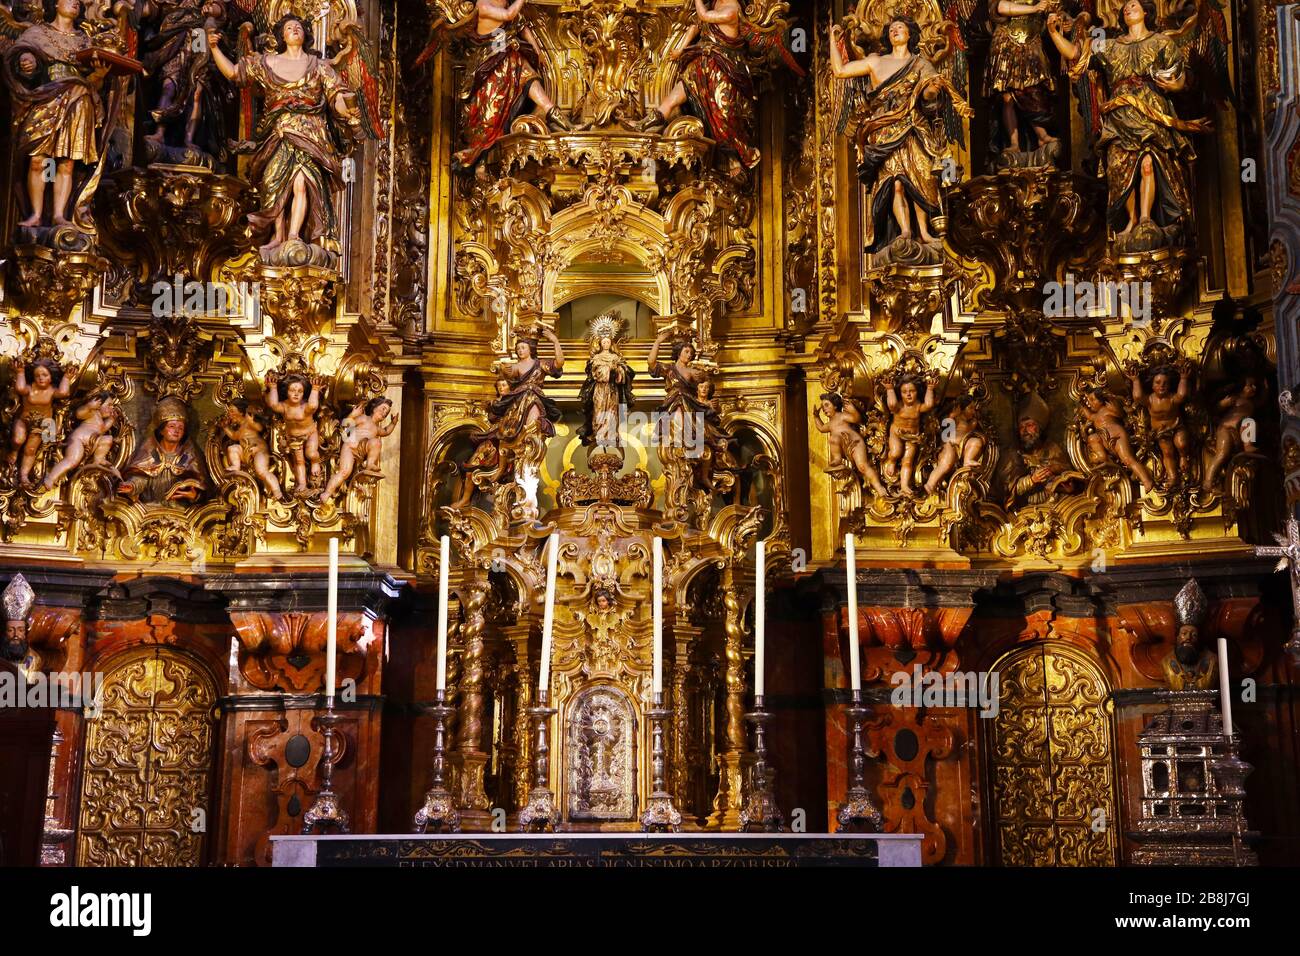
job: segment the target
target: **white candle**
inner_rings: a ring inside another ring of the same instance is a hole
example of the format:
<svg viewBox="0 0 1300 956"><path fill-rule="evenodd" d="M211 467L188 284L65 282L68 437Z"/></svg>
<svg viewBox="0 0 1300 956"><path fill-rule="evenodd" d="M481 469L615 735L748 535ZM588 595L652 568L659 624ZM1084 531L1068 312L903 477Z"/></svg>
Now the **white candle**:
<svg viewBox="0 0 1300 956"><path fill-rule="evenodd" d="M1227 653L1227 643L1225 638L1219 637L1217 642L1223 733L1230 738L1233 733L1231 698Z"/></svg>
<svg viewBox="0 0 1300 956"><path fill-rule="evenodd" d="M657 696L663 693L663 640L662 627L663 605L663 562L662 539L655 537L652 542L653 568L653 637L652 645L653 667L653 693Z"/></svg>
<svg viewBox="0 0 1300 956"><path fill-rule="evenodd" d="M852 532L845 535L849 628L849 650L851 690L861 691L861 677L860 668L856 568L855 541Z"/></svg>
<svg viewBox="0 0 1300 956"><path fill-rule="evenodd" d="M549 691L553 621L558 552L560 545L560 536L558 531L551 535L548 551L544 618L543 624L539 684L539 694L546 695Z"/></svg>
<svg viewBox="0 0 1300 956"><path fill-rule="evenodd" d="M446 681L449 587L450 543L448 534L440 537L439 580L438 590L439 596L439 603L437 635L437 666L436 691L445 691Z"/></svg>
<svg viewBox="0 0 1300 956"><path fill-rule="evenodd" d="M764 680L765 662L765 540L759 540L756 545L755 593L755 696L760 699L764 696L765 684Z"/></svg>
<svg viewBox="0 0 1300 956"><path fill-rule="evenodd" d="M336 662L339 558L338 538L332 536L329 540L329 556L327 614L326 683L326 696L331 700L335 696L336 680Z"/></svg>

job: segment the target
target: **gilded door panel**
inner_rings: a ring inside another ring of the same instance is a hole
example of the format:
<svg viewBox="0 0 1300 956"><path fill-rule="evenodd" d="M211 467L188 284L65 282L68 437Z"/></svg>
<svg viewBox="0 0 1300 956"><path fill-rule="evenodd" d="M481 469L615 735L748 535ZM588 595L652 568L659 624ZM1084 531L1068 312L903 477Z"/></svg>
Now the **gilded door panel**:
<svg viewBox="0 0 1300 956"><path fill-rule="evenodd" d="M1092 664L1075 651L1050 645L1037 645L1010 653L997 664L1001 685L1000 707L991 732L991 767L999 862L1014 866L1094 866L1115 864L1113 737L1105 680Z"/></svg>
<svg viewBox="0 0 1300 956"><path fill-rule="evenodd" d="M150 648L130 652L112 662L105 678L101 716L89 721L83 769L82 800L78 840L78 864L92 866L197 866L202 857L203 831L194 826L196 809L206 814L214 730L212 714L217 694L208 676L186 657L168 648Z"/></svg>

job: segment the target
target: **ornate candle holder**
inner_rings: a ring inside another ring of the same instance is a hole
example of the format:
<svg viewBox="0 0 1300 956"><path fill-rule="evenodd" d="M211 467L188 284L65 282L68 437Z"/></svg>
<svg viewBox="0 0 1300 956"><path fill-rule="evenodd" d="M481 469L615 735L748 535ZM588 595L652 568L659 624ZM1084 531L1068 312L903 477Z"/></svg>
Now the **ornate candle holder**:
<svg viewBox="0 0 1300 956"><path fill-rule="evenodd" d="M655 707L648 712L652 729L652 749L651 756L653 789L641 818L641 829L646 832L680 832L682 815L674 806L671 794L665 790L665 769L666 759L664 743L663 721L671 715L671 710L664 708L662 692L655 695Z"/></svg>
<svg viewBox="0 0 1300 956"><path fill-rule="evenodd" d="M741 831L784 832L784 818L777 805L769 777L765 740L765 726L772 716L764 710L762 697L756 695L754 710L746 715L746 719L755 725L755 739L754 760L751 770L751 783L745 803L739 814Z"/></svg>
<svg viewBox="0 0 1300 956"><path fill-rule="evenodd" d="M527 805L518 814L520 832L555 832L559 822L559 813L553 793L549 788L549 757L548 726L550 717L557 713L556 709L547 706L547 691L539 690L537 707L529 708L528 713L534 723L535 741L534 784L529 793Z"/></svg>
<svg viewBox="0 0 1300 956"><path fill-rule="evenodd" d="M438 690L435 706L429 709L435 720L433 758L433 772L432 785L425 795L424 805L414 815L413 830L417 833L458 833L461 829L461 819L452 794L445 786L446 769L445 742L446 720L455 710L445 703L445 690Z"/></svg>
<svg viewBox="0 0 1300 956"><path fill-rule="evenodd" d="M342 756L342 748L336 741L336 726L343 719L334 710L334 698L331 694L326 700L326 712L314 718L312 725L324 735L324 750L321 760L322 785L312 805L303 816L302 834L350 833L349 815L342 808L332 786L333 765Z"/></svg>
<svg viewBox="0 0 1300 956"><path fill-rule="evenodd" d="M838 810L837 818L840 832L879 832L883 816L872 800L865 784L865 751L862 738L862 725L869 711L862 706L861 691L852 691L852 705L846 711L853 728L850 749L850 766L851 778L845 801Z"/></svg>

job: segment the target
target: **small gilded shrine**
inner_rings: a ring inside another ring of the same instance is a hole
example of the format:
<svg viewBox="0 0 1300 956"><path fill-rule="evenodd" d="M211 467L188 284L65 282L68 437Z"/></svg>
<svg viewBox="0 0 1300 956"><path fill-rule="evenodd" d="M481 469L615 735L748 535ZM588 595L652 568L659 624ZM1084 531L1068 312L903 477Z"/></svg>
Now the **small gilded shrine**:
<svg viewBox="0 0 1300 956"><path fill-rule="evenodd" d="M311 832L860 830L920 834L925 864L1080 865L1297 862L1294 745L1300 498L1300 352L1293 332L1300 244L1294 16L1267 0L17 0L0 6L5 161L0 176L0 576L7 622L0 679L63 692L34 707L0 695L3 864L267 865L272 836Z"/></svg>

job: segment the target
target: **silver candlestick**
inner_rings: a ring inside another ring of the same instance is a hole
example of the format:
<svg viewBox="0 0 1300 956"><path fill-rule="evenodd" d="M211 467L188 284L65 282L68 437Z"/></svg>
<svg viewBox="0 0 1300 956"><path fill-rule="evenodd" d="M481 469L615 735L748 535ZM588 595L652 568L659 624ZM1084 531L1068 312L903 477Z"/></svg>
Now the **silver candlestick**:
<svg viewBox="0 0 1300 956"><path fill-rule="evenodd" d="M547 706L547 690L538 689L538 706L529 709L528 714L533 719L535 738L534 785L529 793L527 805L520 811L518 819L520 832L555 832L559 822L559 813L553 793L549 788L549 759L548 726L550 717L557 713L556 709Z"/></svg>
<svg viewBox="0 0 1300 956"><path fill-rule="evenodd" d="M674 806L672 796L665 788L665 771L666 759L664 743L663 722L672 714L671 710L663 708L663 694L658 692L655 696L655 707L648 712L652 729L652 750L651 754L653 789L640 820L642 830L646 832L680 832L682 815Z"/></svg>
<svg viewBox="0 0 1300 956"><path fill-rule="evenodd" d="M343 719L334 710L334 696L326 697L326 712L314 718L313 726L324 734L324 748L320 763L322 779L322 785L312 805L303 816L302 834L350 833L349 815L342 808L332 786L333 766L342 755L342 748L336 741L336 726Z"/></svg>
<svg viewBox="0 0 1300 956"><path fill-rule="evenodd" d="M851 778L845 801L838 810L837 817L840 832L879 832L883 816L872 800L865 784L865 751L862 738L862 725L869 711L862 706L861 690L852 691L852 705L846 710L853 727L850 749L850 766Z"/></svg>
<svg viewBox="0 0 1300 956"><path fill-rule="evenodd" d="M741 831L784 832L784 818L777 805L769 777L765 740L765 725L772 717L764 708L763 696L756 696L754 710L745 715L747 720L755 725L755 739L754 760L751 770L751 783L746 801L739 814Z"/></svg>
<svg viewBox="0 0 1300 956"><path fill-rule="evenodd" d="M445 728L447 719L455 710L445 703L445 690L437 690L436 705L429 710L434 717L433 779L430 789L426 792L424 803L414 816L414 833L458 833L461 829L461 819L453 796L446 786Z"/></svg>

